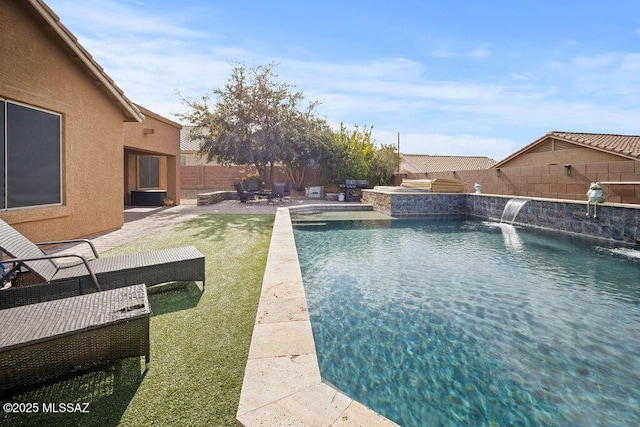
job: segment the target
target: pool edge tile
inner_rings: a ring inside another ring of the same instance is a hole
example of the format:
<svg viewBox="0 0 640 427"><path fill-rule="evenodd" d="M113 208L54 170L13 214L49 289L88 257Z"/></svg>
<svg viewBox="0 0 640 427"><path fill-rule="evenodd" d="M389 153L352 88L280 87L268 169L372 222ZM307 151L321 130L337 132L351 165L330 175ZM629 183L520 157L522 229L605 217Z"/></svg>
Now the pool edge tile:
<svg viewBox="0 0 640 427"><path fill-rule="evenodd" d="M279 208L276 214L255 323L236 418L237 426L278 425L305 426L309 425L344 426L358 425L379 426L392 426L396 424L323 382L320 373L293 232L290 215L288 208Z"/></svg>

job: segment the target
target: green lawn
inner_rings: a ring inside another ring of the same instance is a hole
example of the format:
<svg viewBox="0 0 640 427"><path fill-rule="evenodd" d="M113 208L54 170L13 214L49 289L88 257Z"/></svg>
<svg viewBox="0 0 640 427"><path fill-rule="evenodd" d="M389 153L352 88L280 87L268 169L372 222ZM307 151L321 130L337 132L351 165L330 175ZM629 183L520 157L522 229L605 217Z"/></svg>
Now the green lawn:
<svg viewBox="0 0 640 427"><path fill-rule="evenodd" d="M202 292L200 283L171 284L149 290L149 298L153 314L151 320L151 367L145 374L143 358L131 358L108 365L102 365L90 371L10 397L10 402L36 402L40 404L54 402L89 402L89 414L29 414L8 417L3 412L0 416L0 425L165 426L234 426L237 409L274 219L274 215L205 215L110 251L104 256L188 245L195 245L206 257L206 291Z"/></svg>

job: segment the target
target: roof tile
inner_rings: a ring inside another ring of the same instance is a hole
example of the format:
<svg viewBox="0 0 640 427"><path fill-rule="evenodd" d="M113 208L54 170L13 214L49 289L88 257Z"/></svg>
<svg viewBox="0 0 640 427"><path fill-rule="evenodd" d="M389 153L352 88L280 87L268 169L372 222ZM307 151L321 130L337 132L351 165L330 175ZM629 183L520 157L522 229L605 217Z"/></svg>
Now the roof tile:
<svg viewBox="0 0 640 427"><path fill-rule="evenodd" d="M417 170L423 173L435 172L485 169L489 168L495 164L495 160L487 157L477 156L451 156L402 154L402 158Z"/></svg>
<svg viewBox="0 0 640 427"><path fill-rule="evenodd" d="M588 146L594 147L640 159L640 136L636 135L599 134L591 133L580 133L553 131L549 135L569 141L579 143Z"/></svg>

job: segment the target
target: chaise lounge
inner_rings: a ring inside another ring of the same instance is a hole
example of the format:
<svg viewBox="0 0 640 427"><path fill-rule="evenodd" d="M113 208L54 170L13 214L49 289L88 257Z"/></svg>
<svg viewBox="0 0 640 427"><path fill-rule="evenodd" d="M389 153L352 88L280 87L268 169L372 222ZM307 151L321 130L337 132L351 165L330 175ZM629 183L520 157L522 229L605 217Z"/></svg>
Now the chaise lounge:
<svg viewBox="0 0 640 427"><path fill-rule="evenodd" d="M0 289L0 309L42 302L144 283L148 286L175 281L202 281L204 290L205 282L205 256L193 246L175 248L110 257L100 257L90 241L82 240L91 246L95 259L90 259L78 254L47 255L39 246L78 241L50 242L37 244L32 242L4 221L0 220L0 250L10 257L1 261L7 269L2 282L8 282L10 275L13 279ZM21 275L29 275L35 284L26 286L16 286L17 280Z"/></svg>
<svg viewBox="0 0 640 427"><path fill-rule="evenodd" d="M0 310L0 398L5 398L17 389L57 377L80 367L131 357L144 356L147 370L150 362L150 343L149 339L150 309L145 284L139 284L90 294Z"/></svg>

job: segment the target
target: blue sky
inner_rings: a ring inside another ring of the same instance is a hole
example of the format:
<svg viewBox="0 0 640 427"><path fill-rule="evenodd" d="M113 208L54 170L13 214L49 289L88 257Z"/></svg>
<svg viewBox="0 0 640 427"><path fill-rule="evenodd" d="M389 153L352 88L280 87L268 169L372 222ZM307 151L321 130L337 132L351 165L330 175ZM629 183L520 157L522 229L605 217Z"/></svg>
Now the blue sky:
<svg viewBox="0 0 640 427"><path fill-rule="evenodd" d="M340 123L373 126L377 143L396 144L399 132L402 153L487 156L500 160L551 131L640 134L640 2L625 0L504 1L500 0L315 1L111 0L44 0L132 101L176 121L174 114L186 111L175 92L195 99L225 84L233 67L239 63L251 66L274 62L279 79L304 92L308 99L321 101L318 111L336 129Z"/></svg>

